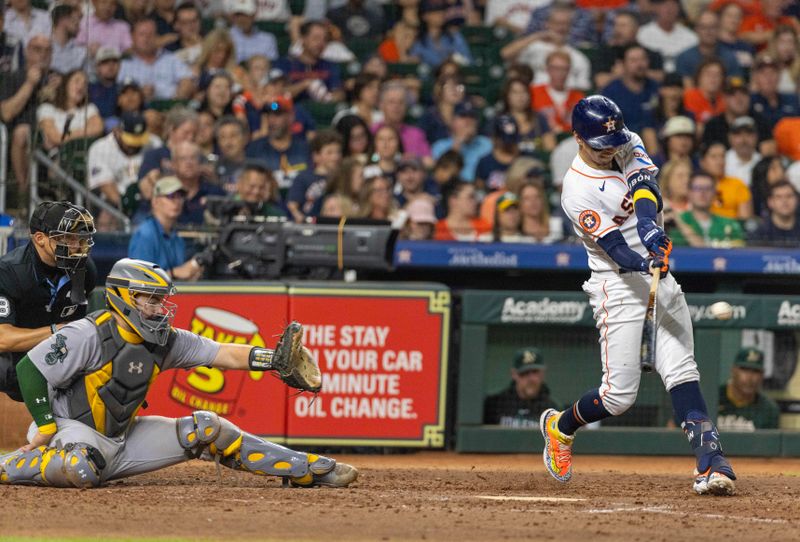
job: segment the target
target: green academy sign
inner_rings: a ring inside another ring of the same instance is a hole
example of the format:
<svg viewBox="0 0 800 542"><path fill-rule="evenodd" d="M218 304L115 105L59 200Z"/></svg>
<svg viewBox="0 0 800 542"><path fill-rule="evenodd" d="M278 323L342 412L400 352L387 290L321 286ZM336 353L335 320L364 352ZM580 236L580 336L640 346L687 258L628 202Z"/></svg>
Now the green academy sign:
<svg viewBox="0 0 800 542"><path fill-rule="evenodd" d="M575 292L481 291L466 290L463 295L463 322L476 324L535 325L570 325L595 327L595 322L592 309L586 295ZM800 328L800 298L791 298L780 296L752 296L740 294L687 294L687 302L694 326L702 328L756 328L781 329ZM718 320L711 313L709 307L720 300L731 304L734 313L729 320Z"/></svg>

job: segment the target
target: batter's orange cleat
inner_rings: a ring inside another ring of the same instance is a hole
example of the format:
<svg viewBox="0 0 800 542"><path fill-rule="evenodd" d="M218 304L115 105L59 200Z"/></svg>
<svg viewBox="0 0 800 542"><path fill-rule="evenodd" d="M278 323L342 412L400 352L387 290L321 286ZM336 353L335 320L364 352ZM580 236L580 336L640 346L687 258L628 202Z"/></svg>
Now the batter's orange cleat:
<svg viewBox="0 0 800 542"><path fill-rule="evenodd" d="M542 412L540 419L540 427L545 443L543 454L544 463L550 475L560 482L564 483L570 480L572 472L572 467L571 463L572 455L571 447L575 436L562 435L557 426L561 413L552 408Z"/></svg>

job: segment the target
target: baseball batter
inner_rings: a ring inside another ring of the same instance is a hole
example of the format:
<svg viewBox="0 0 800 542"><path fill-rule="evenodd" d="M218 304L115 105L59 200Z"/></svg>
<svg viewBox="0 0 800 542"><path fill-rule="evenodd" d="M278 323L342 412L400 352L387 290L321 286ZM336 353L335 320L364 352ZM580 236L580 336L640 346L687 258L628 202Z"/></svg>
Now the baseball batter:
<svg viewBox="0 0 800 542"><path fill-rule="evenodd" d="M696 457L694 489L699 494L730 495L735 490L733 469L723 454L718 432L710 418L699 385L699 374L694 357L691 318L682 290L668 270L671 242L660 225L661 197L655 177L658 172L646 152L639 136L627 130L619 107L605 96L590 96L580 101L574 109L572 123L579 150L563 181L562 206L587 250L592 277L582 286L589 297L600 336L602 375L600 387L589 391L563 413L550 408L540 417L540 428L545 441L543 457L549 473L558 481L567 482L571 477L571 449L575 432L583 425L623 413L635 403L641 375L639 349L653 268L660 268L662 273L658 294L658 327L655 367L671 397L673 407Z"/></svg>
<svg viewBox="0 0 800 542"><path fill-rule="evenodd" d="M213 412L201 411L176 419L157 416L136 417L155 378L163 370L201 366L258 371L276 370L286 383L299 389L318 390L321 383L319 369L308 351L300 342L302 327L296 323L289 324L275 350L234 344L221 344L171 326L176 306L167 299L176 291L169 276L159 266L142 260L122 259L114 265L105 283L108 310L96 312L69 324L31 350L16 368L23 398L34 420L28 435L29 444L0 460L0 483L90 488L108 481L156 470L196 457L207 451L216 461L230 468L280 477L294 485L343 487L353 482L359 474L355 468L326 457L294 451L249 434Z"/></svg>

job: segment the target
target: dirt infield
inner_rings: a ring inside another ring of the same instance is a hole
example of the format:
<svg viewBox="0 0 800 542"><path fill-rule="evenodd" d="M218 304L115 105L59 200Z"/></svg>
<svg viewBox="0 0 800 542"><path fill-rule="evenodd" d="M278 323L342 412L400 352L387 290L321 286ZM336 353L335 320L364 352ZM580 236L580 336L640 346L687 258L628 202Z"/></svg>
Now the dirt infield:
<svg viewBox="0 0 800 542"><path fill-rule="evenodd" d="M350 489L281 489L278 480L225 470L219 483L213 464L198 461L87 491L0 486L0 536L131 538L174 537L189 539L362 540L556 540L560 542L598 540L718 540L779 541L800 540L800 459L737 459L733 462L740 476L738 496L725 498L699 497L691 493L689 472L694 462L689 458L664 458L585 456L575 458L575 476L568 485L559 485L545 473L539 455L460 455L448 453L424 452L404 455L340 457L360 467L362 478Z"/></svg>

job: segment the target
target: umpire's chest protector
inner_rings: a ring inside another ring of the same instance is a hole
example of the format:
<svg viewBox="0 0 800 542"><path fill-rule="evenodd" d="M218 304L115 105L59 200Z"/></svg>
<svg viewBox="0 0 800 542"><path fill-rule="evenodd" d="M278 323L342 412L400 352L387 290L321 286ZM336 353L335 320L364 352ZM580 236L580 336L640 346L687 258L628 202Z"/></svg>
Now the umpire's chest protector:
<svg viewBox="0 0 800 542"><path fill-rule="evenodd" d="M107 436L114 437L123 433L144 402L149 386L158 374L164 359L172 344L172 339L163 347L143 342L137 344L123 340L115 320L108 311L98 311L87 316L95 322L101 345L101 358L104 363L100 369L77 380L68 389L70 417L87 425Z"/></svg>

